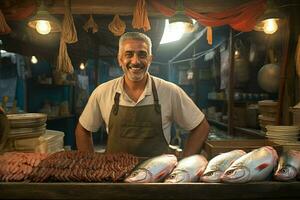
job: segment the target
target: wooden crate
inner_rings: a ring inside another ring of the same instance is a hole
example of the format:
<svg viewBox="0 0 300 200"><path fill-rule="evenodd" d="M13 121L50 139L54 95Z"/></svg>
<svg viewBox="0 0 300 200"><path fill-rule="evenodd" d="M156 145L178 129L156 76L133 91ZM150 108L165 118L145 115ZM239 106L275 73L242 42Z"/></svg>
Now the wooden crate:
<svg viewBox="0 0 300 200"><path fill-rule="evenodd" d="M263 146L271 146L275 148L278 153L281 153L282 149L281 145L275 143L269 140L265 139L248 139L246 140L208 140L205 142L204 149L208 159L210 159L217 155L233 150L237 149L241 149L247 152Z"/></svg>

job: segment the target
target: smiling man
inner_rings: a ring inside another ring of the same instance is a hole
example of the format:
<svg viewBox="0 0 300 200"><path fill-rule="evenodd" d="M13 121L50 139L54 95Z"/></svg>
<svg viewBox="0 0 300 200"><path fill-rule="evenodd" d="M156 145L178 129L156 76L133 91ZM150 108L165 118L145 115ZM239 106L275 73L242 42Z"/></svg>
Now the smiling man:
<svg viewBox="0 0 300 200"><path fill-rule="evenodd" d="M148 74L148 70L152 60L152 44L150 38L144 34L136 32L128 32L120 37L119 44L118 62L124 73L123 76L99 85L92 93L86 106L80 117L76 130L76 142L78 150L93 152L92 132L96 132L102 124L106 126L108 137L106 152L112 153L121 152L125 152L133 154L137 156L150 157L170 152L169 145L171 134L171 128L172 122L176 122L181 128L191 131L184 148L183 156L188 156L199 152L209 132L209 126L203 114L194 103L181 88L174 84Z"/></svg>

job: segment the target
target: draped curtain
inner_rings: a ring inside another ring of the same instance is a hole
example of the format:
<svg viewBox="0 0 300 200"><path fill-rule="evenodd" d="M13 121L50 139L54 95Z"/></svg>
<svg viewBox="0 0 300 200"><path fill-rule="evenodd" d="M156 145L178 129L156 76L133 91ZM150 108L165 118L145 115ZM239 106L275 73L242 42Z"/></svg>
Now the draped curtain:
<svg viewBox="0 0 300 200"><path fill-rule="evenodd" d="M247 32L252 30L256 24L258 19L264 12L266 10L267 4L266 0L253 0L244 4L225 10L221 12L211 13L201 14L203 13L198 13L189 8L185 8L185 14L196 20L201 24L205 26L213 26L211 27L218 26L227 25L231 26L234 30L240 31ZM171 2L171 0L160 1L158 0L152 0L148 1L152 7L164 15L169 17L175 14L175 10L165 5L163 2ZM201 2L198 3L201 5Z"/></svg>

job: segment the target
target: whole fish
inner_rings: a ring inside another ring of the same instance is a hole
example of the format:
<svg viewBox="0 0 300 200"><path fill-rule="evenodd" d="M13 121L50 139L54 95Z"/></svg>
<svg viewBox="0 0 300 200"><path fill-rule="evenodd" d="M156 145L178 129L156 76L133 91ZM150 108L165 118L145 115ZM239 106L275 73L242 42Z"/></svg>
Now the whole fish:
<svg viewBox="0 0 300 200"><path fill-rule="evenodd" d="M236 160L232 164L224 173L221 177L221 180L225 182L238 183L243 183L251 181L261 181L266 179L270 175L277 163L278 157L276 150L270 146L265 146L254 150L244 155Z"/></svg>
<svg viewBox="0 0 300 200"><path fill-rule="evenodd" d="M276 180L283 181L288 181L296 178L300 173L300 151L293 150L289 150L289 151L284 152L280 157L276 172L275 171L274 177Z"/></svg>
<svg viewBox="0 0 300 200"><path fill-rule="evenodd" d="M162 181L167 175L171 173L172 169L173 170L177 163L177 158L175 155L169 154L162 154L164 155L157 156L152 158L145 161L136 168L124 181L130 183L150 183Z"/></svg>
<svg viewBox="0 0 300 200"><path fill-rule="evenodd" d="M232 150L232 151L224 153L221 154L216 156L209 161L207 166L204 172L200 178L200 180L204 182L208 182L212 183L221 182L221 177L225 170L236 160L242 156L246 154L246 152L242 150Z"/></svg>
<svg viewBox="0 0 300 200"><path fill-rule="evenodd" d="M190 182L194 182L198 181L200 176L204 171L206 167L208 162L206 158L204 156L200 155L193 155L188 157L184 158L178 162L178 164L169 176L168 176L164 182L169 183L175 183Z"/></svg>

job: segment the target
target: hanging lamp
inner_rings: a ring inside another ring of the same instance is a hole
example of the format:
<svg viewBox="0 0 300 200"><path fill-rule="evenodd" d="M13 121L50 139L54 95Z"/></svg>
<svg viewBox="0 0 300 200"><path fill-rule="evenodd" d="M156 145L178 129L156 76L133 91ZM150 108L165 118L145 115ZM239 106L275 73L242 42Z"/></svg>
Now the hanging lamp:
<svg viewBox="0 0 300 200"><path fill-rule="evenodd" d="M169 18L169 22L170 26L179 26L176 24L181 23L183 23L185 28L185 32L192 32L193 30L193 23L192 19L187 16L186 15L184 9L183 0L176 0L176 10L174 15Z"/></svg>
<svg viewBox="0 0 300 200"><path fill-rule="evenodd" d="M36 31L40 34L45 35L50 33L51 32L59 32L61 31L60 22L54 17L49 13L44 4L42 0L41 3L37 11L36 15L31 18L29 20L27 25L31 28L36 29Z"/></svg>
<svg viewBox="0 0 300 200"><path fill-rule="evenodd" d="M278 24L281 18L282 19L284 17L282 12L280 12L278 8L273 1L268 1L267 8L263 15L259 18L258 22L254 28L254 30L258 31L262 31L267 34L271 34L275 33L278 29Z"/></svg>

